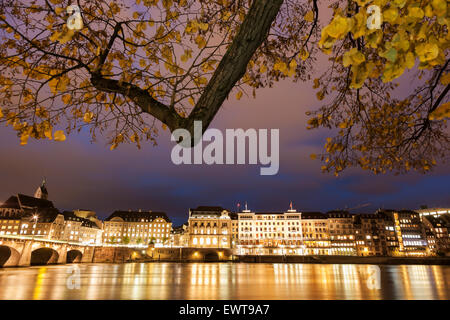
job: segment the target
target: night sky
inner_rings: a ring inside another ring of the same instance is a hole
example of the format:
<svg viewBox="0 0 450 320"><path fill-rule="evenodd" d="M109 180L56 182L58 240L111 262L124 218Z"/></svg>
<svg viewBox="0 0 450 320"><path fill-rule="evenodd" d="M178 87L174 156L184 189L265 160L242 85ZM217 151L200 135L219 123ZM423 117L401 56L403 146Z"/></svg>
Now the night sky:
<svg viewBox="0 0 450 320"><path fill-rule="evenodd" d="M309 159L311 153L321 154L326 137L333 135L325 129L306 131L306 111L317 109L321 103L317 100L311 83L294 83L289 80L275 84L275 88L259 89L255 99L245 96L238 101L231 95L217 115L210 127L224 130L228 128L280 129L280 170L276 176L259 176L260 165L173 165L170 155L173 146L168 131L161 131L157 147L147 142L140 151L133 145L123 145L111 152L105 138L99 137L96 142L91 142L87 132L69 134L65 142L43 141L30 140L26 146L20 146L19 140L11 127L0 126L0 203L13 194L22 193L32 195L45 175L50 198L59 210L88 209L95 210L101 218L105 218L115 210L142 210L165 211L177 226L187 220L189 208L201 205L216 205L235 210L238 202L242 205L247 201L250 209L258 211L282 211L288 209L291 200L297 210L326 212L330 210L365 206L352 212L372 212L379 208L416 209L421 205L450 207L450 162L442 164L426 175L413 173L400 176L390 174L378 175L359 169L346 170L338 178L321 172L321 161ZM403 94L409 92L407 74L401 77ZM327 64L319 63L323 68Z"/></svg>
<svg viewBox="0 0 450 320"><path fill-rule="evenodd" d="M158 146L154 147L148 142L141 151L131 145L123 145L111 152L102 137L92 144L87 133L70 134L65 142L42 141L29 141L28 145L22 146L11 127L0 127L1 166L0 201L5 201L10 194L23 193L32 195L44 176L48 182L49 197L59 209L92 209L104 218L117 209L166 211L176 224L181 224L187 219L188 209L200 205L219 205L235 211L238 201L242 204L247 201L250 209L258 211L286 210L292 200L296 209L308 211L326 211L334 209L351 208L370 203L370 205L352 212L372 212L378 208L417 208L421 205L436 206L450 206L450 167L448 163L441 165L428 175L414 174L399 176L389 175L377 175L358 169L346 170L338 179L334 175L321 173L319 160L311 160L309 154L321 153L325 138L330 134L325 130L306 130L306 120L305 111L317 108L319 104L315 97L311 83L294 83L285 80L274 88L259 90L256 99L243 97L240 101L233 99L228 100L213 122L210 128L257 128L280 128L280 169L277 176L259 176L260 165L173 165L170 158L172 146L168 132L162 130Z"/></svg>

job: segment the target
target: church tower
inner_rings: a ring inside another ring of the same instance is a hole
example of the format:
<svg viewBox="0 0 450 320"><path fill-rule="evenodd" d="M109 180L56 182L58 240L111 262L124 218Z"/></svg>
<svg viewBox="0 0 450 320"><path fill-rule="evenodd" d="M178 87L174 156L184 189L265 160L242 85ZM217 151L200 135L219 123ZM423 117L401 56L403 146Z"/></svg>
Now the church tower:
<svg viewBox="0 0 450 320"><path fill-rule="evenodd" d="M46 188L46 179L44 178L42 183L40 187L38 187L34 195L35 198L38 198L48 200L48 192Z"/></svg>

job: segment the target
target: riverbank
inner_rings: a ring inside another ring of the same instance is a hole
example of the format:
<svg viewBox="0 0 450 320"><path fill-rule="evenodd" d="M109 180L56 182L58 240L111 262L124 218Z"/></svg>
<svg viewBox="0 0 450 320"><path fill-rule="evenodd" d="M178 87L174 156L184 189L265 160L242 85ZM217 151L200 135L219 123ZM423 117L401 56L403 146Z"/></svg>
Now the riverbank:
<svg viewBox="0 0 450 320"><path fill-rule="evenodd" d="M450 257L428 257L424 258L406 257L380 257L376 256L368 257L346 256L238 256L235 262L256 263L308 263L331 264L375 264L398 265L406 264L415 265L450 265Z"/></svg>
<svg viewBox="0 0 450 320"><path fill-rule="evenodd" d="M172 248L162 248L142 250L133 250L129 248L102 248L95 251L93 262L113 263L136 262L228 262L237 263L303 263L326 264L366 264L389 265L450 265L450 257L398 257L376 256L363 257L357 256L317 256L283 255L233 255L232 250L228 249L224 249Z"/></svg>

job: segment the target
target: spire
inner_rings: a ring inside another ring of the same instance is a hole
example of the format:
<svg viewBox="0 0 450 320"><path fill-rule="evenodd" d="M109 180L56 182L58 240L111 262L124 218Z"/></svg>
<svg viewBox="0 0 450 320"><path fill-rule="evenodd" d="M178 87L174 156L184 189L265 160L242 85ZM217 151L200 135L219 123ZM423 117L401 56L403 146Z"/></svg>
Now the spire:
<svg viewBox="0 0 450 320"><path fill-rule="evenodd" d="M38 187L34 195L35 198L38 198L47 200L48 198L48 192L46 186L46 179L44 176L42 183L40 187Z"/></svg>

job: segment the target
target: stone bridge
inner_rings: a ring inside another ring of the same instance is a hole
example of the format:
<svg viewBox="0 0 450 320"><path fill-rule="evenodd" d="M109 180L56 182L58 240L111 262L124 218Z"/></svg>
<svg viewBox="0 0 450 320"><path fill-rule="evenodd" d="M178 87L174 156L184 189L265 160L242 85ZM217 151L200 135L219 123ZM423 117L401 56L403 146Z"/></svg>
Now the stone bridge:
<svg viewBox="0 0 450 320"><path fill-rule="evenodd" d="M18 236L0 235L0 267L9 267L22 266L71 263L81 262L81 263L93 261L95 247L87 245L73 243L65 241L61 241L35 238L24 236Z"/></svg>

